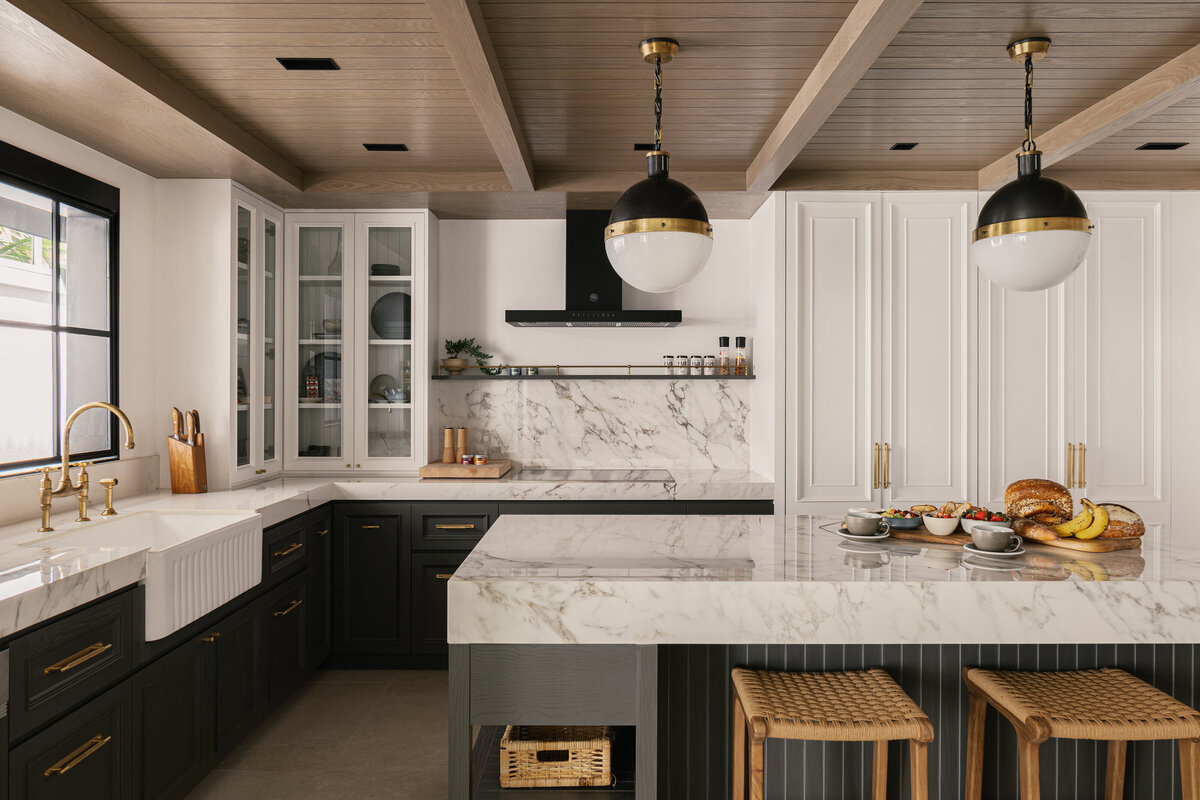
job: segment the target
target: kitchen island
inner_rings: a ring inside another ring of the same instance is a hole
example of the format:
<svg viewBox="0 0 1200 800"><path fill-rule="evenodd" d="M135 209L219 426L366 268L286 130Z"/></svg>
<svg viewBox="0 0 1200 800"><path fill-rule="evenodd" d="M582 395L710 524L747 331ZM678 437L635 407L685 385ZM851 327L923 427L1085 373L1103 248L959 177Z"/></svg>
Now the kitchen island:
<svg viewBox="0 0 1200 800"><path fill-rule="evenodd" d="M508 724L606 724L634 726L637 797L726 797L728 793L728 669L735 664L785 669L834 669L876 666L887 668L932 717L938 737L931 750L934 796L960 796L966 701L958 673L963 665L1045 669L1120 665L1194 706L1192 674L1200 633L1200 549L1153 525L1139 550L1094 555L1027 544L1027 554L1011 561L968 557L959 546L887 540L878 543L850 542L820 528L836 520L778 515L771 517L504 517L495 524L450 581L448 622L451 647L451 798L471 797L469 727ZM768 796L799 796L807 791L853 796L869 777L870 757L857 745L797 744L768 754ZM1091 743L1056 742L1042 755L1046 780L1071 780L1072 790L1052 796L1088 796L1104 768ZM1130 785L1146 798L1172 789L1171 749L1146 742L1130 748ZM1015 743L1003 728L991 727L985 796L1004 796L1016 778ZM902 767L889 777L899 793L905 780Z"/></svg>

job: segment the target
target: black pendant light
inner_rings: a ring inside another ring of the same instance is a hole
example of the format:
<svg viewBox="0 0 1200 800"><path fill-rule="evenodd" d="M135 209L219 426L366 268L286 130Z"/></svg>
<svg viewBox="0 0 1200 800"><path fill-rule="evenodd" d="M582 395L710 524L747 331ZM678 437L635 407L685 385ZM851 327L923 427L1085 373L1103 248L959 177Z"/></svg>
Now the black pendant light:
<svg viewBox="0 0 1200 800"><path fill-rule="evenodd" d="M647 154L648 177L626 190L612 210L605 232L605 249L611 264L625 282L643 291L658 293L672 291L692 280L704 267L712 250L712 229L704 205L696 194L684 184L669 177L668 165L669 153L662 149L662 87L661 66L675 58L679 48L678 42L668 38L652 38L639 43L643 60L655 65L655 132L654 149Z"/></svg>
<svg viewBox="0 0 1200 800"><path fill-rule="evenodd" d="M971 248L974 260L990 280L1004 287L1021 291L1034 291L1048 288L1063 282L1085 257L1092 238L1092 227L1082 201L1068 186L1041 175L1041 153L1036 147L1032 132L1032 87L1033 63L1047 53L1051 40L1045 37L1031 37L1012 42L1007 49L1011 59L1025 62L1025 139L1018 157L1018 177L995 192L981 209Z"/></svg>

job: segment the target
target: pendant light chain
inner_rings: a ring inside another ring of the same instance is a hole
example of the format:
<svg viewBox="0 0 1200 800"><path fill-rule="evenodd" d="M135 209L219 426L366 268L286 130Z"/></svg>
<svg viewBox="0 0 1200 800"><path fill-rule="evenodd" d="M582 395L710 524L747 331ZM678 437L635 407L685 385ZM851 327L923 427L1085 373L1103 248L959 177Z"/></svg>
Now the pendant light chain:
<svg viewBox="0 0 1200 800"><path fill-rule="evenodd" d="M1025 123L1026 135L1025 140L1022 144L1022 152L1030 152L1036 150L1036 144L1033 138L1032 97L1033 65L1033 59L1030 54L1026 54L1024 63L1025 67Z"/></svg>
<svg viewBox="0 0 1200 800"><path fill-rule="evenodd" d="M655 150L659 152L662 148L662 129L661 125L662 109L662 75L661 66L662 62L661 57L655 57L655 99L654 103L655 123Z"/></svg>

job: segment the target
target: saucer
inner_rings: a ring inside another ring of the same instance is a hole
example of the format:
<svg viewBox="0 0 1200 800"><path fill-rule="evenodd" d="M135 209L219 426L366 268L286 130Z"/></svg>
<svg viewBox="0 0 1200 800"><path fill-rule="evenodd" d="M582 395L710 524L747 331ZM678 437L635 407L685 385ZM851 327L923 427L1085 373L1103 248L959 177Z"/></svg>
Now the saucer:
<svg viewBox="0 0 1200 800"><path fill-rule="evenodd" d="M890 531L886 531L868 535L858 535L852 534L842 529L837 529L832 531L837 535L849 541L858 541L862 542L867 541L879 541L890 537Z"/></svg>
<svg viewBox="0 0 1200 800"><path fill-rule="evenodd" d="M1018 573L1022 570L1021 566L1000 561L992 561L989 563L976 556L974 557L964 557L960 564L968 568L984 570L993 572Z"/></svg>
<svg viewBox="0 0 1200 800"><path fill-rule="evenodd" d="M851 553L861 555L878 555L891 552L887 546L874 544L867 542L862 542L856 546L852 544L844 542L836 545L837 549L845 553ZM863 537L854 537L857 539Z"/></svg>
<svg viewBox="0 0 1200 800"><path fill-rule="evenodd" d="M963 545L963 549L974 555L979 556L998 558L1009 558L1021 555L1025 552L1022 546L1018 545L1014 548L1010 548L1003 551L989 551L983 550L975 546L974 542L969 542Z"/></svg>

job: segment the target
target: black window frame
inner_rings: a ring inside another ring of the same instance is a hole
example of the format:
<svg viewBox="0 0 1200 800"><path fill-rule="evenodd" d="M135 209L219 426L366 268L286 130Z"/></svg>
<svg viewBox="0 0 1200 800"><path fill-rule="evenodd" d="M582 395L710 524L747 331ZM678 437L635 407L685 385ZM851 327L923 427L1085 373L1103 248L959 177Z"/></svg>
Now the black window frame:
<svg viewBox="0 0 1200 800"><path fill-rule="evenodd" d="M103 399L119 406L119 245L120 189L0 140L0 182L44 196L52 201L53 257L51 280L55 316L49 324L0 320L4 327L52 332L53 336L54 377L52 426L53 456L16 462L0 462L0 475L18 474L61 463L62 425L68 410L62 409L62 384L60 368L62 334L79 334L109 339L109 397ZM61 324L59 287L61 203L103 217L109 221L109 300L108 331ZM109 414L109 449L70 454L75 461L113 461L119 458L118 419Z"/></svg>

